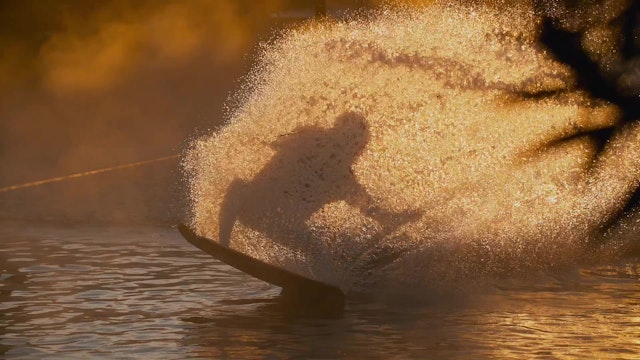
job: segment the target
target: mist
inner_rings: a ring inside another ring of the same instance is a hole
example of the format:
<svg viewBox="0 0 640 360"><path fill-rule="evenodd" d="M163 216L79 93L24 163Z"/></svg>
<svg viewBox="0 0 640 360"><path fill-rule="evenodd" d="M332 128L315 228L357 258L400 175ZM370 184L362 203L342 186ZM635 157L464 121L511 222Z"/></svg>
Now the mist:
<svg viewBox="0 0 640 360"><path fill-rule="evenodd" d="M252 63L259 42L274 38L282 29L302 23L314 14L313 2L275 0L255 1L122 1L118 0L86 3L82 1L43 2L41 1L1 2L0 60L0 188L29 182L180 154L189 139L214 130L225 121L229 96L239 88ZM182 216L184 191L177 158L142 166L71 179L51 184L0 193L0 217L76 221L153 221L174 222ZM339 5L372 5L366 1L328 2L328 10L332 11ZM292 18L286 14L297 10L303 17Z"/></svg>

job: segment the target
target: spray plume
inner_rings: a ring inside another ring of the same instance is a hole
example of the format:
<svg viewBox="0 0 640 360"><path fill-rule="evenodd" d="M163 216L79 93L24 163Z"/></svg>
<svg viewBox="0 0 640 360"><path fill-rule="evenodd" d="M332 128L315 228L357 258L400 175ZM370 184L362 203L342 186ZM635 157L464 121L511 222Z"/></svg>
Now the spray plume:
<svg viewBox="0 0 640 360"><path fill-rule="evenodd" d="M199 233L259 259L350 291L366 291L374 286L409 288L567 266L603 253L590 247L612 218L617 216L640 183L640 123L624 121L623 109L593 96L582 87L574 68L554 57L540 40L545 17L535 2L437 2L434 6L387 8L366 19L319 22L293 31L264 49L261 59L226 127L194 143L184 164L190 178L192 225ZM595 134L604 129L615 129L606 147L599 148Z"/></svg>

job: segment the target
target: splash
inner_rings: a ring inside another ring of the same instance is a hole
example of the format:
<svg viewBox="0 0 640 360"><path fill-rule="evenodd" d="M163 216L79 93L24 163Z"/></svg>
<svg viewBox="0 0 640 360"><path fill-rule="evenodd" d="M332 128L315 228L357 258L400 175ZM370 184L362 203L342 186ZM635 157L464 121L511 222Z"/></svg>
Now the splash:
<svg viewBox="0 0 640 360"><path fill-rule="evenodd" d="M315 22L290 32L264 49L262 59L225 128L194 143L184 163L190 179L193 226L199 233L257 258L351 291L365 291L372 288L437 284L550 269L616 251L595 247L608 223L618 215L640 181L640 123L621 124L621 109L581 90L572 67L555 60L539 41L543 20L533 3L519 2L505 11L498 5L438 3L420 8L386 8L372 16L339 22ZM615 134L602 150L592 133L616 127Z"/></svg>

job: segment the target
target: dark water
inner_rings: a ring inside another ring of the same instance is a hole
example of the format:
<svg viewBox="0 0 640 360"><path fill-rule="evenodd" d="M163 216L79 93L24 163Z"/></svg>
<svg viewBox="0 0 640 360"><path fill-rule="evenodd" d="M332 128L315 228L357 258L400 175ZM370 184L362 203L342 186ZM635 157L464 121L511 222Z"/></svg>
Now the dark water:
<svg viewBox="0 0 640 360"><path fill-rule="evenodd" d="M278 302L278 289L248 277L214 260L183 241L175 229L159 227L106 227L5 222L0 224L0 356L8 359L77 358L291 358L593 358L640 359L640 260L632 259L614 265L574 270L529 280L509 280L463 295L425 295L424 301L390 303L368 299L350 300L342 317L328 318L300 316Z"/></svg>

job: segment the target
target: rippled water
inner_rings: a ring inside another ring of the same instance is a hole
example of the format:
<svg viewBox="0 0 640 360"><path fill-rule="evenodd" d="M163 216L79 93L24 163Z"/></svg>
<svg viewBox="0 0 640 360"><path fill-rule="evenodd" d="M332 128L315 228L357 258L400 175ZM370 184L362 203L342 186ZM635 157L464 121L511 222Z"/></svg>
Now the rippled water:
<svg viewBox="0 0 640 360"><path fill-rule="evenodd" d="M242 274L220 263L183 241L175 229L159 227L109 227L0 222L0 358L43 358L284 358L292 357L319 358L533 358L638 358L640 354L640 261L632 259L612 266L575 270L531 280L509 280L463 295L432 295L410 303L351 299L342 317L329 319L296 314L278 301L279 290Z"/></svg>

